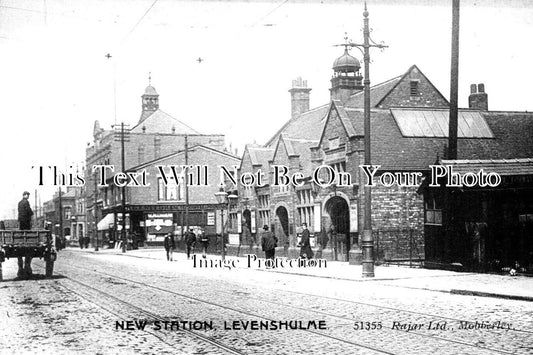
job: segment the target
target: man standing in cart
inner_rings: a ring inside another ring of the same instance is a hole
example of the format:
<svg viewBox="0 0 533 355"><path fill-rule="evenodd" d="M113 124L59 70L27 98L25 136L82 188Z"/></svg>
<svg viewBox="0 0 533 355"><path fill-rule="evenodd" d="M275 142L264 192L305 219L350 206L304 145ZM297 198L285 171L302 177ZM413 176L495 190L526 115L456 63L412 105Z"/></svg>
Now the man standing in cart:
<svg viewBox="0 0 533 355"><path fill-rule="evenodd" d="M24 191L22 200L18 204L18 212L19 230L31 230L31 219L33 215L33 212L28 201L30 193L28 191Z"/></svg>
<svg viewBox="0 0 533 355"><path fill-rule="evenodd" d="M28 201L30 193L28 191L24 191L22 200L18 204L18 212L19 230L31 230L31 219L33 215L33 212ZM32 273L31 264L32 256L26 256L24 262L24 269L23 264L22 256L18 256L18 270L17 277L31 277Z"/></svg>

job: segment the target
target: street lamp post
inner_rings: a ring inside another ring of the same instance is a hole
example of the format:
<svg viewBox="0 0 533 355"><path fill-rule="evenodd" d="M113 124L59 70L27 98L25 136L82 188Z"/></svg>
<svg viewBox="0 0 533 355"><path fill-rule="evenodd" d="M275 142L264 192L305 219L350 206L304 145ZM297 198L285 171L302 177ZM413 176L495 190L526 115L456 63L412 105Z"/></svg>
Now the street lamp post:
<svg viewBox="0 0 533 355"><path fill-rule="evenodd" d="M370 75L369 71L370 63L370 48L373 47L383 49L388 47L383 44L376 44L370 37L369 21L367 8L365 1L365 6L363 14L364 18L364 27L363 31L364 37L364 44L350 43L345 44L346 46L355 47L363 51L365 72L364 81L364 165L371 165L370 134ZM364 191L364 222L362 240L362 249L363 253L362 268L362 277L374 277L374 257L373 252L374 242L372 233L371 216L371 186L365 184Z"/></svg>
<svg viewBox="0 0 533 355"><path fill-rule="evenodd" d="M224 223L223 216L223 212L222 215L223 228L222 233L222 246L221 257L222 261L224 261L226 252L225 251L225 239L224 226L226 226L226 232L228 235L228 240L229 238L229 218L230 204L232 199L236 199L238 196L231 194L228 195L227 191L226 193L221 187L221 190L215 194L217 201L220 205L225 204L226 204L227 208L227 217L225 225Z"/></svg>

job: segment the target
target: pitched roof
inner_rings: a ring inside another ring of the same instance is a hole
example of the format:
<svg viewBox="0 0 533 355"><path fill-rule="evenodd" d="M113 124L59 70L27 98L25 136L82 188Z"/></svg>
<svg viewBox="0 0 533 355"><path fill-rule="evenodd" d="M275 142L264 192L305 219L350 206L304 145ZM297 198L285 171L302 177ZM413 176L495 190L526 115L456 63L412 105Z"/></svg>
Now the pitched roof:
<svg viewBox="0 0 533 355"><path fill-rule="evenodd" d="M159 109L148 116L142 120L129 131L132 133L164 133L187 134L199 134L199 132L195 130L186 124ZM145 131L143 132L143 127L145 127Z"/></svg>
<svg viewBox="0 0 533 355"><path fill-rule="evenodd" d="M440 164L447 165L452 165L454 169L454 172L463 173L477 171L481 169L492 172L495 172L502 176L519 175L533 175L533 158L528 158L524 159L500 159L478 160L441 160Z"/></svg>
<svg viewBox="0 0 533 355"><path fill-rule="evenodd" d="M403 78L404 74L375 85L370 88L370 107L376 107L378 103L382 101L385 96L389 94L392 89L396 86L399 81ZM350 96L350 97L345 104L346 107L364 108L364 91L358 91Z"/></svg>
<svg viewBox="0 0 533 355"><path fill-rule="evenodd" d="M326 116L329 110L330 104L327 104L303 113L297 116L292 118L281 127L276 133L264 146L273 148L276 146L278 138L282 133L289 137L295 138L312 139L319 139L324 125Z"/></svg>
<svg viewBox="0 0 533 355"><path fill-rule="evenodd" d="M267 166L270 159L271 161L272 157L272 156L274 152L274 148L254 147L250 146L246 146L245 150L246 149L248 150L252 164L252 165L257 166Z"/></svg>
<svg viewBox="0 0 533 355"><path fill-rule="evenodd" d="M371 97L371 107L382 107L381 105L388 96L395 91L396 87L400 85L400 83L410 76L412 72L414 72L421 76L434 91L443 101L445 107L449 107L449 102L427 77L414 63L402 76L393 79L397 79L393 85L389 87L387 93L383 89L384 94L379 101L374 103ZM434 106L434 104L430 104L429 106ZM427 106L426 104L422 106Z"/></svg>
<svg viewBox="0 0 533 355"><path fill-rule="evenodd" d="M391 109L392 114L404 136L419 137L448 137L449 133L449 124L450 110L444 109L396 108L398 109ZM462 110L458 112L458 131L457 133L459 138L493 138L493 134L480 111L466 110Z"/></svg>
<svg viewBox="0 0 533 355"><path fill-rule="evenodd" d="M315 140L297 139L284 137L283 140L285 144L289 156L297 156L300 165L299 169L305 176L309 176L312 172L314 167L311 157L311 149L309 148L316 146L319 141Z"/></svg>
<svg viewBox="0 0 533 355"><path fill-rule="evenodd" d="M320 140L325 121L326 116L329 111L330 103L318 107L294 117L287 121L265 145L269 147L274 147L280 134L284 133L287 137L308 139L315 140ZM373 107L385 97L400 80L404 76L399 76L371 87L370 89L371 101L371 107ZM364 106L363 91L358 91L351 96L343 107L352 107L361 108Z"/></svg>
<svg viewBox="0 0 533 355"><path fill-rule="evenodd" d="M172 153L138 165L127 169L127 171L135 171L139 170L156 163L161 162L170 158L175 157L180 155L184 155L185 149ZM198 144L200 145L195 145L188 148L187 151L189 152L193 151L197 149L202 149L214 154L219 154L229 158L233 158L236 162L240 162L240 158L226 152L221 151L210 147Z"/></svg>
<svg viewBox="0 0 533 355"><path fill-rule="evenodd" d="M437 161L438 157L442 157L448 142L448 138L438 137L404 137L393 116L390 109L372 109L371 114L371 157L373 165L381 165L383 170L427 170L429 165L433 164ZM530 138L533 134L533 113L501 113L481 112L494 135L494 139L480 138L458 138L458 159L502 159L529 158L533 157L533 142ZM363 122L363 110L346 110L356 132L362 132Z"/></svg>

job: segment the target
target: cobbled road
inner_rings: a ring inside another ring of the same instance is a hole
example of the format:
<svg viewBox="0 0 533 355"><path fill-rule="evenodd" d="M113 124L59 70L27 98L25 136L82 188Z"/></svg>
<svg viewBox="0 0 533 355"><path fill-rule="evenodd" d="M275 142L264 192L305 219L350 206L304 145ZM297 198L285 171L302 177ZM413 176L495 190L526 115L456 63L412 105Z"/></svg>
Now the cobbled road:
<svg viewBox="0 0 533 355"><path fill-rule="evenodd" d="M66 250L60 252L52 279L44 279L43 261L33 262L35 275L32 280L14 280L16 261L9 261L4 264L4 282L0 283L0 353L60 353L112 354L125 353L158 354L491 354L533 354L533 304L529 302L467 296L387 285L377 282L356 282L283 274L253 269L192 268L192 261L182 260L174 262L158 259ZM289 329L296 324L298 329Z"/></svg>

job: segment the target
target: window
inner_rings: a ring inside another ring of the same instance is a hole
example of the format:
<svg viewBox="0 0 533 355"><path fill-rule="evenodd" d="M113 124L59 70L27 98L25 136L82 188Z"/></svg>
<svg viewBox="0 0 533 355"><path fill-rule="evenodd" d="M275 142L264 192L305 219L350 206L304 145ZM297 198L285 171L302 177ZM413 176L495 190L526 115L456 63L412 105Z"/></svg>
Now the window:
<svg viewBox="0 0 533 355"><path fill-rule="evenodd" d="M289 191L289 184L287 185L280 185L279 188L279 193L288 193Z"/></svg>
<svg viewBox="0 0 533 355"><path fill-rule="evenodd" d="M305 223L306 223L309 228L313 228L314 214L314 207L310 206L306 207L298 207L297 210L299 216L300 222L300 224Z"/></svg>
<svg viewBox="0 0 533 355"><path fill-rule="evenodd" d="M336 163L330 165L336 173L342 172L346 172L346 162L344 161Z"/></svg>
<svg viewBox="0 0 533 355"><path fill-rule="evenodd" d="M442 209L438 208L435 198L431 198L426 201L426 204L425 223L431 225L442 225Z"/></svg>
<svg viewBox="0 0 533 355"><path fill-rule="evenodd" d="M300 224L305 222L308 226L308 227L312 229L314 222L314 201L311 189L307 189L303 190L297 190L297 211L299 218Z"/></svg>
<svg viewBox="0 0 533 355"><path fill-rule="evenodd" d="M410 83L410 96L418 96L419 94L419 89L418 84L420 83L416 80L411 80Z"/></svg>
<svg viewBox="0 0 533 355"><path fill-rule="evenodd" d="M180 201L184 200L185 192L185 187L183 183L176 183L173 177L168 179L166 186L162 178L158 178L158 201Z"/></svg>
<svg viewBox="0 0 533 355"><path fill-rule="evenodd" d="M533 223L533 214L531 213L529 214L519 214L519 222L520 224Z"/></svg>
<svg viewBox="0 0 533 355"><path fill-rule="evenodd" d="M252 198L253 194L253 190L252 186L244 186L244 194L243 194L245 198Z"/></svg>
<svg viewBox="0 0 533 355"><path fill-rule="evenodd" d="M79 199L77 202L77 214L81 215L85 213L84 208L84 201L83 199Z"/></svg>
<svg viewBox="0 0 533 355"><path fill-rule="evenodd" d="M142 164L144 161L144 153L145 149L143 145L142 145L138 147L138 164Z"/></svg>
<svg viewBox="0 0 533 355"><path fill-rule="evenodd" d="M306 189L304 190L298 190L297 193L297 204L300 205L313 205L314 201L311 191L311 189Z"/></svg>
<svg viewBox="0 0 533 355"><path fill-rule="evenodd" d="M259 194L258 199L259 224L261 226L266 225L270 226L270 196L268 195L260 195Z"/></svg>
<svg viewBox="0 0 533 355"><path fill-rule="evenodd" d="M64 210L64 218L68 220L70 220L72 215L71 207L65 207Z"/></svg>

